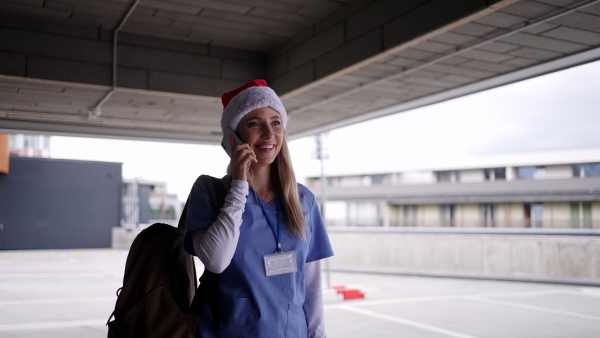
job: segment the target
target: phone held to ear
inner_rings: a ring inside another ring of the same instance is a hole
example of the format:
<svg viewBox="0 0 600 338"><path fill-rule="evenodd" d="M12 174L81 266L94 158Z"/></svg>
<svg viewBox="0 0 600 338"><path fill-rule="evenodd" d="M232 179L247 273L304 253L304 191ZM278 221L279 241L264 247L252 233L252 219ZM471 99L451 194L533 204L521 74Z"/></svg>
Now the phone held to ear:
<svg viewBox="0 0 600 338"><path fill-rule="evenodd" d="M229 156L231 159L232 155L232 150L230 140L230 135L234 135L234 142L238 145L242 144L243 143L236 134L231 128L227 127L225 131L221 145Z"/></svg>

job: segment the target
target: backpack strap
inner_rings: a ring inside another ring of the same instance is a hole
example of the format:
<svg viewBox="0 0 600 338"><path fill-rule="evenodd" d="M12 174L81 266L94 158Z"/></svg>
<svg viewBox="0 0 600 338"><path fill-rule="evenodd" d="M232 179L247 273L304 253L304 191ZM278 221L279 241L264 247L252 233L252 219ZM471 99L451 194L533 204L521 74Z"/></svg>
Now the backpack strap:
<svg viewBox="0 0 600 338"><path fill-rule="evenodd" d="M219 214L222 207L224 203L225 198L230 189L229 185L226 181L226 176L221 179L207 175L201 175L201 178L204 179L207 185L209 192L211 196L211 200L215 213Z"/></svg>
<svg viewBox="0 0 600 338"><path fill-rule="evenodd" d="M181 234L185 233L186 225L187 212L188 208L189 200L189 195L187 199L183 210L180 217L178 224L178 229Z"/></svg>
<svg viewBox="0 0 600 338"><path fill-rule="evenodd" d="M219 275L205 269L200 279L200 283L190 307L190 312L200 316L202 305L206 300L209 303L213 317L213 330L221 330L221 324L219 298ZM226 196L230 188L225 176L221 179L206 175L200 176L206 183L211 199L212 205L216 214L219 214L224 202Z"/></svg>

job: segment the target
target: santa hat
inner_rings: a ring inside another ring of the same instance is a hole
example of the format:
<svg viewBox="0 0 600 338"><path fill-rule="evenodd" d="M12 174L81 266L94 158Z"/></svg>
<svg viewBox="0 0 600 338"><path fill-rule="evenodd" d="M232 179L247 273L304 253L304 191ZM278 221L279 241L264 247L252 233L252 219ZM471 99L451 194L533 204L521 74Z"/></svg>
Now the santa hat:
<svg viewBox="0 0 600 338"><path fill-rule="evenodd" d="M286 127L288 118L287 113L281 101L275 92L267 85L266 81L260 80L254 80L232 91L223 94L221 98L223 105L223 111L221 121L222 132L225 134L226 126L235 131L239 123L246 114L253 110L266 107L270 107L279 112L284 130Z"/></svg>

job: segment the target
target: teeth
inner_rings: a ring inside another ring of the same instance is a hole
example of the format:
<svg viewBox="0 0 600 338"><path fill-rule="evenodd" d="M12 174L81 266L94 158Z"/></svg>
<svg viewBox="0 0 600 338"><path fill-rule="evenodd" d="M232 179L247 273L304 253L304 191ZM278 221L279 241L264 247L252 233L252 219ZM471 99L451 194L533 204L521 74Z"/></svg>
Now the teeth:
<svg viewBox="0 0 600 338"><path fill-rule="evenodd" d="M264 145L259 147L262 149L271 149L275 146L273 145Z"/></svg>

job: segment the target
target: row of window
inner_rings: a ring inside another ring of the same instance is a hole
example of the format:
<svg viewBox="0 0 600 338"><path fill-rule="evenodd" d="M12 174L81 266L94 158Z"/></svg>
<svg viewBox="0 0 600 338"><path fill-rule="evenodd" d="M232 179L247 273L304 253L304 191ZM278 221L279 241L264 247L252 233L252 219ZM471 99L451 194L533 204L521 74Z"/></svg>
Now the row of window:
<svg viewBox="0 0 600 338"><path fill-rule="evenodd" d="M452 183L459 182L493 181L503 181L515 179L520 180L532 180L548 178L574 178L595 177L600 176L600 163L587 163L583 164L572 164L570 167L566 165L557 170L557 166L545 167L547 166L523 166L509 169L505 167L480 169L483 171L471 170L460 170L434 171L433 181L431 172L407 172L396 174L379 174L356 176L327 177L327 182L329 186L337 187L348 186L376 186L391 185L399 183L426 183L435 181L440 182L448 182ZM310 183L315 184L319 184L319 179L313 178Z"/></svg>
<svg viewBox="0 0 600 338"><path fill-rule="evenodd" d="M524 166L516 168L516 178L521 180L542 179L546 178L546 166ZM600 176L600 163L589 163L585 164L572 164L572 177L587 177ZM507 168L491 168L483 169L484 173L484 179L487 181L502 181L507 180ZM453 170L451 171L440 171L436 172L437 182L459 182L461 177L461 170Z"/></svg>
<svg viewBox="0 0 600 338"><path fill-rule="evenodd" d="M507 204L483 203L476 205L460 205L452 204L430 205L390 205L378 202L340 202L328 202L325 213L327 224L331 226L378 226L429 227L497 227L550 228L595 228L600 227L600 219L593 219L591 202L550 203L546 205L542 203L515 203ZM437 207L437 216L434 214Z"/></svg>

